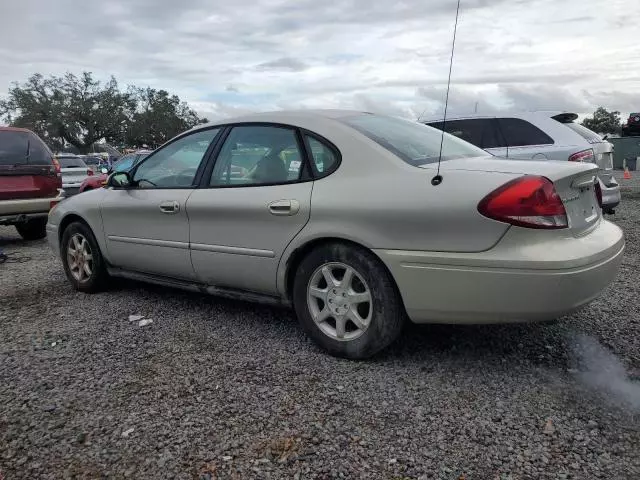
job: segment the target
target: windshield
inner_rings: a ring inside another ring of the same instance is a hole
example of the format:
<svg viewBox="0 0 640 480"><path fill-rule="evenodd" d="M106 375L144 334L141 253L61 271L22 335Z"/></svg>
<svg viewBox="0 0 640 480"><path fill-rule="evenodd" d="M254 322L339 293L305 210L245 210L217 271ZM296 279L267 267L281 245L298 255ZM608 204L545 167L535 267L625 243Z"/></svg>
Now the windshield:
<svg viewBox="0 0 640 480"><path fill-rule="evenodd" d="M87 168L87 165L80 158L74 157L62 157L58 159L60 164L61 168Z"/></svg>
<svg viewBox="0 0 640 480"><path fill-rule="evenodd" d="M366 114L342 119L343 122L368 137L411 165L418 166L437 162L439 158L441 142L442 140L442 161L456 158L487 156L487 152L446 132L442 138L443 131L412 121L378 115Z"/></svg>

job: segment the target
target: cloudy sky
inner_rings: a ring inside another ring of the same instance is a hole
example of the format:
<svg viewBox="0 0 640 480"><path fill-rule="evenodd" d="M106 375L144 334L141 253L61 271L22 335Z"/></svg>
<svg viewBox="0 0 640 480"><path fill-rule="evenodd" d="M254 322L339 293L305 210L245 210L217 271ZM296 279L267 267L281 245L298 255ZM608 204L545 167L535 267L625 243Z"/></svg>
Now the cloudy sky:
<svg viewBox="0 0 640 480"><path fill-rule="evenodd" d="M287 108L356 108L410 117L439 115L443 106L456 5L456 0L335 0L226 0L112 0L97 2L85 0L24 0L3 2L0 33L0 95L4 95L12 81L24 81L31 73L56 74L88 70L101 79L114 75L123 87L127 84L163 88L175 93L211 119L247 112ZM640 9L636 0L462 0L449 109L460 113L473 110L477 101L479 113L500 110L563 109L587 114L600 105L625 112L640 110Z"/></svg>

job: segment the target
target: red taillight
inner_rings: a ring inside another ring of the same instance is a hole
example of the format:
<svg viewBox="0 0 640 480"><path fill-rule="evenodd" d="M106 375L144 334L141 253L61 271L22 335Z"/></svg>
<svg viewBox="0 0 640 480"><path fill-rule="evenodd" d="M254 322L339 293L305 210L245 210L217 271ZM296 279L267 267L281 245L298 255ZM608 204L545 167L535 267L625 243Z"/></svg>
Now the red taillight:
<svg viewBox="0 0 640 480"><path fill-rule="evenodd" d="M52 161L52 162L54 166L55 173L59 176L61 175L61 167L59 161L54 157Z"/></svg>
<svg viewBox="0 0 640 480"><path fill-rule="evenodd" d="M595 163L595 158L594 153L592 149L586 149L588 150L581 151L571 155L568 160L574 162L580 162Z"/></svg>
<svg viewBox="0 0 640 480"><path fill-rule="evenodd" d="M52 210L59 202L59 200L54 200L50 202L50 210Z"/></svg>
<svg viewBox="0 0 640 480"><path fill-rule="evenodd" d="M594 185L595 194L597 199L598 205L599 205L601 209L603 205L602 190L599 181L596 180L596 181Z"/></svg>
<svg viewBox="0 0 640 480"><path fill-rule="evenodd" d="M507 183L487 195L478 205L478 211L486 217L513 225L531 228L544 229L559 229L568 227L568 221L567 214L561 199L557 193L553 184L549 179L539 176L523 176Z"/></svg>
<svg viewBox="0 0 640 480"><path fill-rule="evenodd" d="M93 176L94 174L93 170L89 169L87 171L87 176Z"/></svg>

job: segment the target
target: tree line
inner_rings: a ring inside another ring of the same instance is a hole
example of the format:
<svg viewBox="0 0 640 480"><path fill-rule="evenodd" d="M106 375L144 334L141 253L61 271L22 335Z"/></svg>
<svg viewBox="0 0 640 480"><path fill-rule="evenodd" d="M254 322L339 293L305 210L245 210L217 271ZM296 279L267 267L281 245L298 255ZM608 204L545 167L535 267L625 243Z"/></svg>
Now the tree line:
<svg viewBox="0 0 640 480"><path fill-rule="evenodd" d="M206 123L208 119L202 118L176 95L169 94L166 90L128 86L123 92L113 76L105 82L94 79L91 72L84 72L79 76L69 73L62 76L44 76L38 73L33 75L24 83L13 82L5 99L0 99L0 118L12 126L27 128L35 132L55 151L61 151L71 144L83 153L88 152L94 143L102 141L118 146L155 148L179 133L201 123Z"/></svg>

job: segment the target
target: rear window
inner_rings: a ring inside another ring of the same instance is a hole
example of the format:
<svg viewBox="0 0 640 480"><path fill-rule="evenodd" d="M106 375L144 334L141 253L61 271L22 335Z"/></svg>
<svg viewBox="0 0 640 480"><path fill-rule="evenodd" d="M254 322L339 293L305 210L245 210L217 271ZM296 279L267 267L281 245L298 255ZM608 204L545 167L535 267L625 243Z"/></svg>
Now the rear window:
<svg viewBox="0 0 640 480"><path fill-rule="evenodd" d="M63 157L58 159L60 164L61 168L71 168L78 167L85 168L88 166L81 160L83 159L72 157Z"/></svg>
<svg viewBox="0 0 640 480"><path fill-rule="evenodd" d="M547 145L554 144L553 139L540 129L529 122L518 118L500 118L498 120L500 129L506 143L510 147L541 145Z"/></svg>
<svg viewBox="0 0 640 480"><path fill-rule="evenodd" d="M51 165L52 161L50 152L44 143L35 134L28 132L12 131L2 130L0 133L0 165Z"/></svg>
<svg viewBox="0 0 640 480"><path fill-rule="evenodd" d="M343 118L341 121L368 137L400 158L411 165L418 166L438 162L442 139L442 160L445 161L453 158L487 156L487 153L471 144L446 133L443 135L442 131L433 128L416 122L385 116L368 114Z"/></svg>
<svg viewBox="0 0 640 480"><path fill-rule="evenodd" d="M578 134L592 144L599 143L603 142L602 138L597 134L589 129L579 124L572 122L563 124Z"/></svg>

